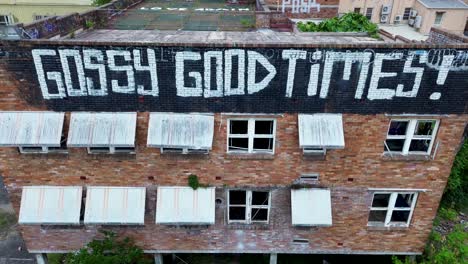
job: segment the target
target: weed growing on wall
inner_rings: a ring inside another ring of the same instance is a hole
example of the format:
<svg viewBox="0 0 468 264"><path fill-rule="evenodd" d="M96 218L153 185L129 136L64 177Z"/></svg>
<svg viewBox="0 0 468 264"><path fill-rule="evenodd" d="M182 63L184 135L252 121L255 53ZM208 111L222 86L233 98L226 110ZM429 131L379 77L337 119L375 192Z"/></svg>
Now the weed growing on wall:
<svg viewBox="0 0 468 264"><path fill-rule="evenodd" d="M339 18L336 17L329 19L323 21L317 24L310 21L306 23L300 22L297 24L300 31L307 32L367 32L370 36L374 38L378 38L378 26L370 21L364 16L360 14L356 13L348 13Z"/></svg>

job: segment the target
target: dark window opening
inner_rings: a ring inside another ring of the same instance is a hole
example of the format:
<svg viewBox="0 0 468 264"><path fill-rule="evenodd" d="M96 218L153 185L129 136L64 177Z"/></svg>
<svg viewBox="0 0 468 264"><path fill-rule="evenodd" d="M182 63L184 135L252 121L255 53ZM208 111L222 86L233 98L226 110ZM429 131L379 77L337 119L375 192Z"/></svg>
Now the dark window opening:
<svg viewBox="0 0 468 264"><path fill-rule="evenodd" d="M411 205L413 200L414 194L398 194L395 205L395 207L404 208L411 208Z"/></svg>
<svg viewBox="0 0 468 264"><path fill-rule="evenodd" d="M426 136L431 136L434 130L436 121L418 121L417 124L415 132L415 135Z"/></svg>
<svg viewBox="0 0 468 264"><path fill-rule="evenodd" d="M411 140L410 146L409 149L410 152L427 152L429 149L429 145L430 147L431 140Z"/></svg>
<svg viewBox="0 0 468 264"><path fill-rule="evenodd" d="M230 134L248 134L248 120L231 120L230 123Z"/></svg>
<svg viewBox="0 0 468 264"><path fill-rule="evenodd" d="M233 190L229 192L229 204L234 205L245 205L246 203L246 191L237 190Z"/></svg>
<svg viewBox="0 0 468 264"><path fill-rule="evenodd" d="M403 16L403 20L408 20L410 16L411 8L405 8Z"/></svg>
<svg viewBox="0 0 468 264"><path fill-rule="evenodd" d="M248 151L248 138L229 138L229 150L242 151Z"/></svg>
<svg viewBox="0 0 468 264"><path fill-rule="evenodd" d="M273 133L274 122L270 120L268 121L255 121L255 134L265 134L272 135Z"/></svg>
<svg viewBox="0 0 468 264"><path fill-rule="evenodd" d="M20 152L27 153L35 153L42 152L43 150L41 146L37 147L38 146L30 146L26 147L22 146L21 148L20 146Z"/></svg>
<svg viewBox="0 0 468 264"><path fill-rule="evenodd" d="M384 208L388 207L391 194L374 194L372 205L372 207L384 207Z"/></svg>
<svg viewBox="0 0 468 264"><path fill-rule="evenodd" d="M253 143L253 149L256 150L273 150L273 139L271 138L254 138Z"/></svg>
<svg viewBox="0 0 468 264"><path fill-rule="evenodd" d="M252 194L252 205L268 205L269 203L269 192L263 192L253 191Z"/></svg>
<svg viewBox="0 0 468 264"><path fill-rule="evenodd" d="M128 153L135 152L135 148L133 147L115 147L114 149L116 153Z"/></svg>
<svg viewBox="0 0 468 264"><path fill-rule="evenodd" d="M384 223L386 218L387 212L386 210L372 210L371 212L370 210L368 221L371 222L380 222Z"/></svg>
<svg viewBox="0 0 468 264"><path fill-rule="evenodd" d="M110 153L110 148L108 147L89 147L89 152L92 153Z"/></svg>
<svg viewBox="0 0 468 264"><path fill-rule="evenodd" d="M367 8L366 13L366 19L367 17L370 21L372 18L373 8Z"/></svg>
<svg viewBox="0 0 468 264"><path fill-rule="evenodd" d="M251 221L267 221L268 219L268 209L259 209L253 208L251 213L252 215L251 219L253 220Z"/></svg>
<svg viewBox="0 0 468 264"><path fill-rule="evenodd" d="M242 207L232 206L229 209L229 220L245 220L246 218L246 207Z"/></svg>
<svg viewBox="0 0 468 264"><path fill-rule="evenodd" d="M390 221L393 222L407 223L408 219L409 219L410 211L393 211L392 216Z"/></svg>
<svg viewBox="0 0 468 264"><path fill-rule="evenodd" d="M407 128L409 123L408 121L391 121L390 126L388 133L388 135L406 135Z"/></svg>
<svg viewBox="0 0 468 264"><path fill-rule="evenodd" d="M387 139L386 141L386 145L384 148L385 151L393 151L402 152L404 147L405 139ZM387 148L388 146L388 150Z"/></svg>
<svg viewBox="0 0 468 264"><path fill-rule="evenodd" d="M354 8L354 13L361 13L361 8Z"/></svg>

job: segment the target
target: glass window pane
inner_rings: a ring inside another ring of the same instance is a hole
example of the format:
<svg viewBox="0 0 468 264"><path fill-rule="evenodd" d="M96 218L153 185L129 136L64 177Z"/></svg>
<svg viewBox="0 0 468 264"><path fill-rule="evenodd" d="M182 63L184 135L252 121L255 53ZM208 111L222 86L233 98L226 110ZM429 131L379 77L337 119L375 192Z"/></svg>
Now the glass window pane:
<svg viewBox="0 0 468 264"><path fill-rule="evenodd" d="M269 203L269 192L263 192L253 191L252 194L252 205L268 205Z"/></svg>
<svg viewBox="0 0 468 264"><path fill-rule="evenodd" d="M412 140L410 145L409 150L411 152L427 152L429 149L429 145L430 147L431 140Z"/></svg>
<svg viewBox="0 0 468 264"><path fill-rule="evenodd" d="M406 223L408 221L410 213L410 211L393 211L391 218L391 222L402 223Z"/></svg>
<svg viewBox="0 0 468 264"><path fill-rule="evenodd" d="M251 216L252 214L251 219L253 221L267 221L268 219L268 209L252 209Z"/></svg>
<svg viewBox="0 0 468 264"><path fill-rule="evenodd" d="M246 208L244 207L229 207L229 220L245 220L246 218Z"/></svg>
<svg viewBox="0 0 468 264"><path fill-rule="evenodd" d="M432 120L434 121L418 121L416 127L414 135L421 135L428 136L432 135L435 127L436 121Z"/></svg>
<svg viewBox="0 0 468 264"><path fill-rule="evenodd" d="M230 134L248 134L248 121L246 120L231 120L230 123Z"/></svg>
<svg viewBox="0 0 468 264"><path fill-rule="evenodd" d="M404 147L405 139L387 139L386 142L386 146L384 146L384 151L388 151L389 148L390 151L402 152ZM388 149L387 150L387 145L388 147Z"/></svg>
<svg viewBox="0 0 468 264"><path fill-rule="evenodd" d="M372 203L372 207L384 207L384 208L388 207L389 202L391 194L374 194L374 195Z"/></svg>
<svg viewBox="0 0 468 264"><path fill-rule="evenodd" d="M378 222L385 223L386 216L387 212L386 210L381 211L377 211L373 210L371 212L370 210L368 221L371 222Z"/></svg>
<svg viewBox="0 0 468 264"><path fill-rule="evenodd" d="M246 203L246 191L238 190L233 190L229 191L229 204L238 205L245 205Z"/></svg>
<svg viewBox="0 0 468 264"><path fill-rule="evenodd" d="M273 150L273 139L271 138L254 138L253 143L253 149L256 150Z"/></svg>
<svg viewBox="0 0 468 264"><path fill-rule="evenodd" d="M242 151L248 151L248 138L229 138L229 150Z"/></svg>
<svg viewBox="0 0 468 264"><path fill-rule="evenodd" d="M414 194L403 194L399 193L396 200L395 205L395 207L402 208L411 208L411 205L413 200Z"/></svg>
<svg viewBox="0 0 468 264"><path fill-rule="evenodd" d="M273 134L273 128L274 122L271 120L263 121L255 121L255 134Z"/></svg>
<svg viewBox="0 0 468 264"><path fill-rule="evenodd" d="M409 121L391 121L388 133L388 135L406 135L406 131L409 123Z"/></svg>

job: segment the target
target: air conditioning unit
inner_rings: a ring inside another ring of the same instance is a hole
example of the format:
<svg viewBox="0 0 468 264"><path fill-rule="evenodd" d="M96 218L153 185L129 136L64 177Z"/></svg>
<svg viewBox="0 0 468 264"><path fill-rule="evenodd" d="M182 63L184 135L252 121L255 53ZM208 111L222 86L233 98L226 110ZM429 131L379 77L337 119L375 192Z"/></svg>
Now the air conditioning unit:
<svg viewBox="0 0 468 264"><path fill-rule="evenodd" d="M416 19L410 18L408 21L408 25L412 27L414 26L415 20Z"/></svg>
<svg viewBox="0 0 468 264"><path fill-rule="evenodd" d="M422 23L422 16L416 16L414 24L414 27L419 29L421 27Z"/></svg>
<svg viewBox="0 0 468 264"><path fill-rule="evenodd" d="M402 15L397 15L396 17L395 15L394 22L395 24L396 22L396 24L401 22L403 17Z"/></svg>
<svg viewBox="0 0 468 264"><path fill-rule="evenodd" d="M391 5L383 5L381 11L381 15L386 15L390 14L391 10Z"/></svg>
<svg viewBox="0 0 468 264"><path fill-rule="evenodd" d="M388 17L389 19L388 15L381 15L380 22L383 23L387 23L388 21Z"/></svg>
<svg viewBox="0 0 468 264"><path fill-rule="evenodd" d="M418 14L417 10L413 9L411 9L410 12L410 17L414 17L417 16L417 12Z"/></svg>

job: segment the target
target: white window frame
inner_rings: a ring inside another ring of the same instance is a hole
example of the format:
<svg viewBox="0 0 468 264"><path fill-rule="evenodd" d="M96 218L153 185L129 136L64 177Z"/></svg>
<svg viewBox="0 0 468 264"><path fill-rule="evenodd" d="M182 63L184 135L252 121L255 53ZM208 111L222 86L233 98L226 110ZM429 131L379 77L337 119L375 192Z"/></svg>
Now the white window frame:
<svg viewBox="0 0 468 264"><path fill-rule="evenodd" d="M434 119L391 119L388 126L386 140L397 139L403 139L405 140L402 151L393 151L389 149L385 142L385 153L399 153L403 155L409 155L407 154L416 155L429 155L431 154L436 135L438 131L440 120ZM415 130L417 126L418 122L432 122L435 121L435 124L433 132L431 136L414 135ZM407 130L405 135L388 135L392 122L408 122ZM412 140L431 140L427 152L419 151L409 151L410 145Z"/></svg>
<svg viewBox="0 0 468 264"><path fill-rule="evenodd" d="M367 9L366 7L365 14L364 13L365 17L369 19L370 20L372 20L373 16L373 14L374 8L372 7L368 7ZM369 12L370 9L370 14Z"/></svg>
<svg viewBox="0 0 468 264"><path fill-rule="evenodd" d="M135 154L136 152L135 147L125 147L107 146L90 146L92 147L87 147L87 150L88 154L115 154L119 153L126 154ZM105 150L92 150L92 148L107 148L108 150L109 151ZM132 150L123 150L119 148L132 148Z"/></svg>
<svg viewBox="0 0 468 264"><path fill-rule="evenodd" d="M227 153L247 153L254 154L258 153L263 154L275 154L276 124L276 119L268 118L229 118L227 124ZM256 121L273 121L273 134L255 134L255 125ZM229 150L229 138L248 138L248 147L247 151L241 150ZM254 138L272 138L273 140L272 150L254 150L253 148L254 142ZM231 121L248 121L248 129L247 134L231 134Z"/></svg>
<svg viewBox="0 0 468 264"><path fill-rule="evenodd" d="M374 192L372 198L371 204L369 208L369 216L372 211L387 211L384 223L380 222L370 222L368 219L368 226L375 226L396 227L409 227L415 207L417 202L418 196L418 192L407 192L403 191L399 192L388 192L382 191L384 192ZM406 207L399 208L395 206L396 201L399 194L413 194L413 198L410 208ZM388 207L372 207L373 200L376 194L390 194L389 202ZM410 211L407 222L405 224L399 223L391 222L391 217L394 211Z"/></svg>
<svg viewBox="0 0 468 264"><path fill-rule="evenodd" d="M435 15L434 25L441 25L443 20L443 18L445 14L445 12L436 12ZM439 20L438 14L440 14L440 18Z"/></svg>
<svg viewBox="0 0 468 264"><path fill-rule="evenodd" d="M57 153L68 153L68 151L66 148L50 149L54 147L44 146L18 146L19 152L22 154L38 154ZM41 150L27 150L27 148L41 148Z"/></svg>
<svg viewBox="0 0 468 264"><path fill-rule="evenodd" d="M201 149L183 148L178 148L166 147L162 147L160 148L161 154L197 154L204 155L209 154L209 149Z"/></svg>
<svg viewBox="0 0 468 264"><path fill-rule="evenodd" d="M255 190L232 189L228 189L227 192L227 197L228 223L245 223L243 224L261 223L267 224L269 223L271 203L271 191ZM252 205L252 192L268 192L268 205ZM230 191L242 191L246 192L246 204L230 204ZM245 220L230 220L230 206L237 207L242 207L242 206L246 208ZM252 209L267 209L267 221L252 220Z"/></svg>
<svg viewBox="0 0 468 264"><path fill-rule="evenodd" d="M0 15L0 17L4 17L4 18L3 22L4 20L6 24L1 24L0 22L0 25L6 25L6 26L14 24L14 18L10 15Z"/></svg>

